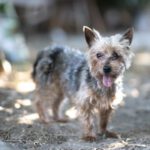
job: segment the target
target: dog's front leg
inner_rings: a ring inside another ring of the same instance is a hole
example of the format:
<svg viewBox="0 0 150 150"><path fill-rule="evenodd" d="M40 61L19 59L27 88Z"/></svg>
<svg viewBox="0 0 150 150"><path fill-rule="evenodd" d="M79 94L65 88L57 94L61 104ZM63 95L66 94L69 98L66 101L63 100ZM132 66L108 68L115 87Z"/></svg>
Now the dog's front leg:
<svg viewBox="0 0 150 150"><path fill-rule="evenodd" d="M102 135L102 136L107 137L114 138L118 138L118 135L116 133L108 131L107 129L108 121L109 123L109 118L111 114L112 110L111 108L107 109L103 109L99 111L100 119L100 128Z"/></svg>
<svg viewBox="0 0 150 150"><path fill-rule="evenodd" d="M96 135L93 131L94 124L93 119L93 115L91 111L92 110L82 110L80 114L81 117L80 117L83 127L83 134L82 139L86 141L91 141L91 142L96 140Z"/></svg>

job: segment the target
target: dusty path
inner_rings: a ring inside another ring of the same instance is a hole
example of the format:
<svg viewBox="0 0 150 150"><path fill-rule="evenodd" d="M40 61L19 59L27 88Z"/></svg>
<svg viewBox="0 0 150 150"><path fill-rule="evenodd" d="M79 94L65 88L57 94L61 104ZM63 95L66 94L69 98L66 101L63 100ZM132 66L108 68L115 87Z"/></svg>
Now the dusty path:
<svg viewBox="0 0 150 150"><path fill-rule="evenodd" d="M35 112L31 104L31 100L32 93L22 94L16 92L15 90L3 88L0 88L0 150L21 150L25 149L32 150L55 150L59 149L64 150L101 150L105 149L112 150L132 150L150 150L150 88L149 73L146 69L140 73L136 71L132 72L128 72L125 78L125 90L128 96L125 99L125 105L119 108L113 117L111 122L109 128L120 133L123 139L127 144L123 143L117 139L104 139L101 137L98 138L96 142L91 143L82 141L79 137L81 132L81 129L78 121L74 120L68 123L64 124L59 124L55 123L51 125L45 125L40 123Z"/></svg>

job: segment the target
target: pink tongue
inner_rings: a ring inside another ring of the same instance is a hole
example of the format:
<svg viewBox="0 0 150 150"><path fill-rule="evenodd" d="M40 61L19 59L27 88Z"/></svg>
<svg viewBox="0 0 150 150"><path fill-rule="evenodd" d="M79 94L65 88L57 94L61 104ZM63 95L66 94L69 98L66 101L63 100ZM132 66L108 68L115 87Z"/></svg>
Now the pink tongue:
<svg viewBox="0 0 150 150"><path fill-rule="evenodd" d="M112 83L112 78L109 76L104 75L103 78L103 85L106 87L111 87Z"/></svg>

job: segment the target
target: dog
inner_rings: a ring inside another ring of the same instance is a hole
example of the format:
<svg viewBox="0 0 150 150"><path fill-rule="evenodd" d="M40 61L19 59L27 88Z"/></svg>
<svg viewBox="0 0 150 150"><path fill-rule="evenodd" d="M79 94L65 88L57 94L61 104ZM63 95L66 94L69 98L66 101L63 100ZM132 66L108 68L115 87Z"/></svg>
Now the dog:
<svg viewBox="0 0 150 150"><path fill-rule="evenodd" d="M118 137L118 134L108 131L107 127L110 116L112 112L115 108L122 100L124 96L123 92L122 81L124 72L130 67L133 54L134 53L130 50L130 46L133 38L133 28L129 28L124 34L117 34L107 37L102 37L97 30L84 26L83 30L88 47L87 53L84 53L78 50L66 47L60 46L52 46L48 47L39 53L33 67L32 77L36 84L35 96L36 102L37 111L41 120L47 123L51 120L59 121L63 121L63 119L59 117L58 111L62 100L66 97L74 103L79 115L83 128L83 134L82 138L87 141L92 141L96 140L96 134L93 130L94 122L93 118L94 116L94 110L96 109L98 114L99 120L99 129L101 130L101 134L107 137ZM52 116L48 116L48 107L50 107L52 111Z"/></svg>

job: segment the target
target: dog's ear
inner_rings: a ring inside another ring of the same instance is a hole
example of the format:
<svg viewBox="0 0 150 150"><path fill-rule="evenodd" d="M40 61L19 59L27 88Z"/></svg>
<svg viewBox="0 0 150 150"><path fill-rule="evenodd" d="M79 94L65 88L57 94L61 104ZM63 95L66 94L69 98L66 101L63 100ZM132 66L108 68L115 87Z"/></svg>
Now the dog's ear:
<svg viewBox="0 0 150 150"><path fill-rule="evenodd" d="M83 26L83 31L85 35L85 39L89 47L91 47L93 43L97 38L98 40L100 36L99 32L94 29L92 29L86 26Z"/></svg>
<svg viewBox="0 0 150 150"><path fill-rule="evenodd" d="M120 40L120 41L127 40L128 40L128 43L130 46L131 42L132 42L134 29L132 28L128 28L124 34L123 35L121 39Z"/></svg>

